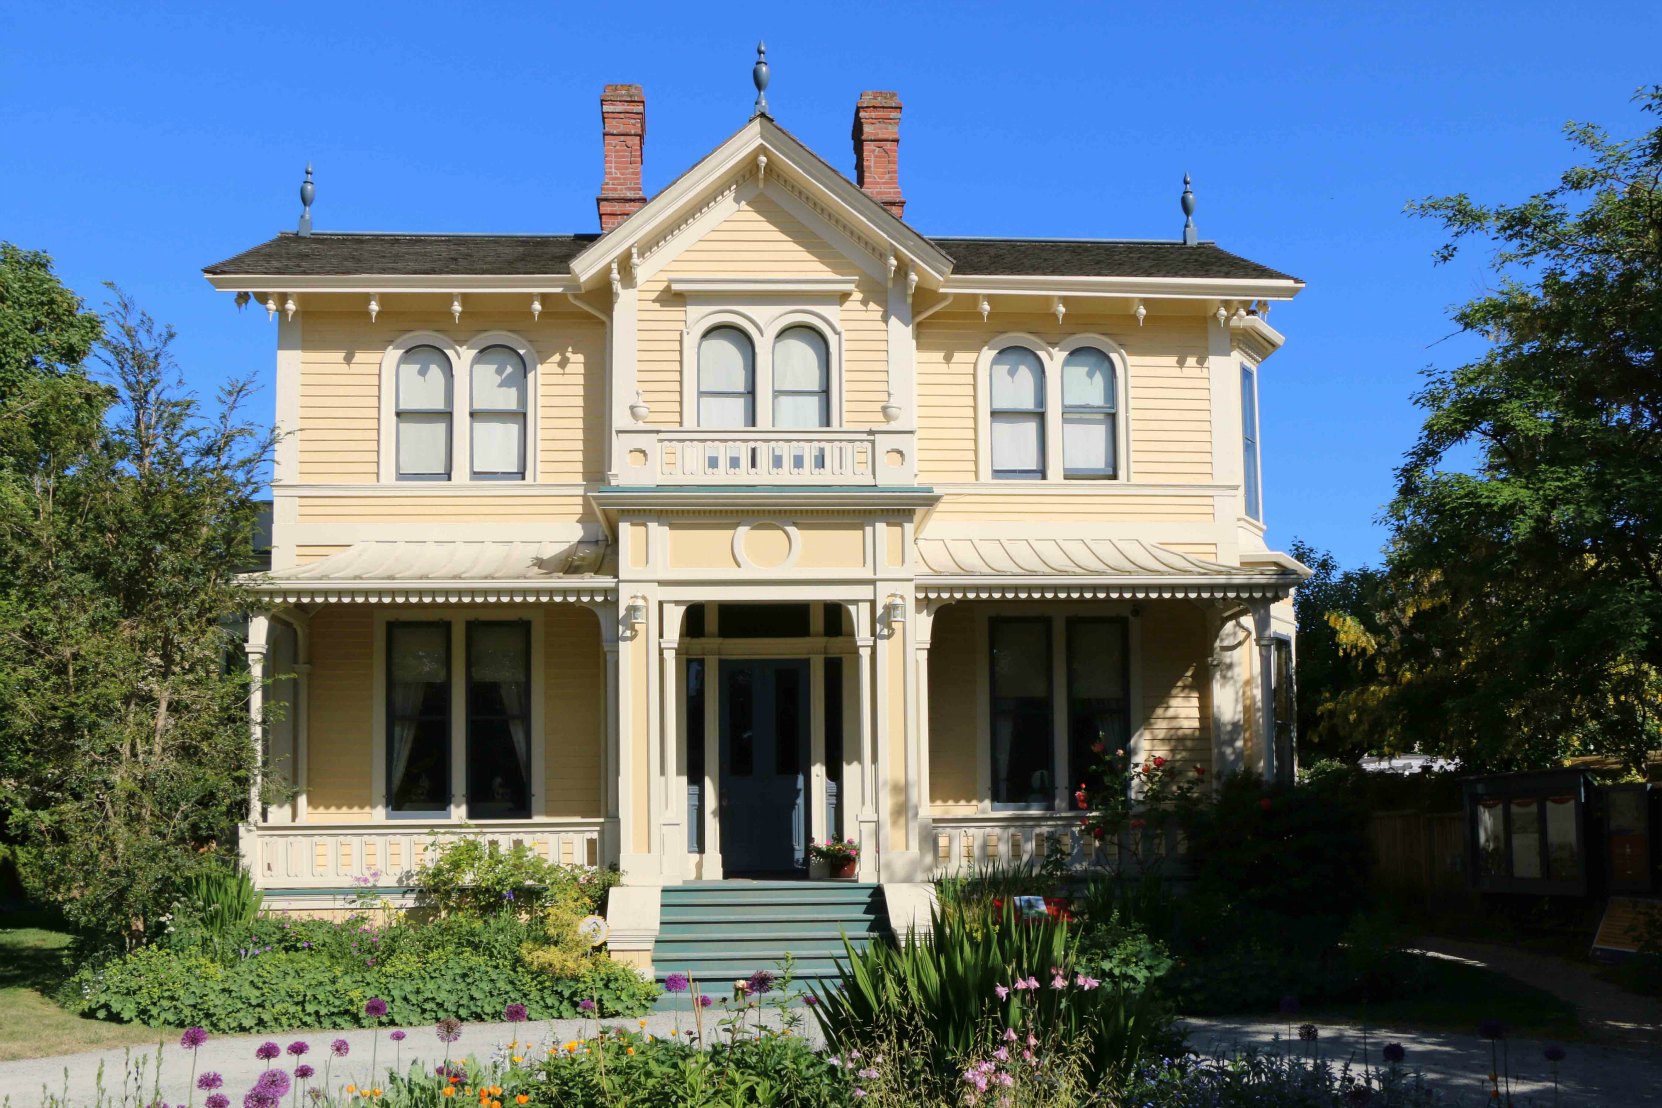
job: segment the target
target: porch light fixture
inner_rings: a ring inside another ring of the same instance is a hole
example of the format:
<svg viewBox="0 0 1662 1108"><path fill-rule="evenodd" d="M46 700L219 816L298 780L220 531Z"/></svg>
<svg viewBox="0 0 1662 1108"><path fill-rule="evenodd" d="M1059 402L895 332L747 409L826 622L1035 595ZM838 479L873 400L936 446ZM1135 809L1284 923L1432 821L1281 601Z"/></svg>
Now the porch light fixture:
<svg viewBox="0 0 1662 1108"><path fill-rule="evenodd" d="M886 600L884 608L884 616L887 623L890 627L897 627L905 622L905 603L902 597L897 594L891 594Z"/></svg>
<svg viewBox="0 0 1662 1108"><path fill-rule="evenodd" d="M631 597L624 611L624 623L633 628L645 624L647 616L645 598L637 595Z"/></svg>

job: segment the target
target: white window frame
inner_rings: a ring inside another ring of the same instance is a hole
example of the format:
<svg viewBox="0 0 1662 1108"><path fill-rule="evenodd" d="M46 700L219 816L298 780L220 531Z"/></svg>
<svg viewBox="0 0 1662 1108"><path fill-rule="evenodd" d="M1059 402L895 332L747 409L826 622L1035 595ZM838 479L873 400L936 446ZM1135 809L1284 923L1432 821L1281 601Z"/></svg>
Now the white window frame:
<svg viewBox="0 0 1662 1108"><path fill-rule="evenodd" d="M786 428L810 437L816 430L838 430L844 428L843 399L844 334L834 315L835 308L759 303L741 306L700 304L689 299L686 328L682 340L682 421L684 428L715 431L744 431L773 430L773 345L781 333L795 326L813 327L825 341L829 360L827 383L828 426L821 428ZM699 351L705 334L720 326L732 326L745 333L754 345L755 422L751 428L703 428L699 421Z"/></svg>
<svg viewBox="0 0 1662 1108"><path fill-rule="evenodd" d="M477 334L460 343L447 335L432 331L407 332L389 344L381 359L379 409L379 476L380 482L435 485L474 484L482 490L489 487L514 487L539 480L538 446L540 375L541 361L533 345L520 334L499 329ZM452 361L450 471L449 479L399 479L397 463L397 367L406 351L421 345L435 346ZM472 479L471 433L472 419L472 362L475 355L495 345L507 346L520 356L526 366L525 473L522 479L488 477Z"/></svg>
<svg viewBox="0 0 1662 1108"><path fill-rule="evenodd" d="M975 378L978 480L1007 487L1037 484L1128 482L1132 479L1129 398L1129 363L1122 347L1104 334L1089 332L1075 333L1055 345L1029 332L1007 332L988 341L976 359ZM1011 346L1026 348L1038 356L1045 375L1044 448L1045 476L1038 478L995 478L992 463L991 434L991 364L999 352ZM1063 450L1062 368L1068 354L1081 347L1094 347L1106 354L1114 365L1116 398L1116 475L1110 479L1095 474L1066 477Z"/></svg>
<svg viewBox="0 0 1662 1108"><path fill-rule="evenodd" d="M1246 437L1246 410L1243 402L1239 437L1242 451L1241 518L1261 527L1264 520L1264 487L1262 465L1262 428L1259 399L1259 365L1250 359L1242 358L1239 364L1238 384L1243 384L1247 376L1251 377L1252 425L1254 430L1252 463L1255 472L1250 475L1251 483L1255 484L1258 502L1256 515L1248 501L1249 477L1245 455Z"/></svg>
<svg viewBox="0 0 1662 1108"><path fill-rule="evenodd" d="M493 817L491 821L522 823L547 818L546 724L544 710L545 648L543 614L538 608L492 608L488 611L447 608L400 608L396 612L376 611L373 628L371 783L373 820L393 822L466 822L467 664L467 623L472 622L521 622L530 624L530 730L532 735L530 816L509 821ZM450 802L446 809L420 812L393 812L387 802L387 625L398 622L443 623L449 626L451 714L450 723Z"/></svg>

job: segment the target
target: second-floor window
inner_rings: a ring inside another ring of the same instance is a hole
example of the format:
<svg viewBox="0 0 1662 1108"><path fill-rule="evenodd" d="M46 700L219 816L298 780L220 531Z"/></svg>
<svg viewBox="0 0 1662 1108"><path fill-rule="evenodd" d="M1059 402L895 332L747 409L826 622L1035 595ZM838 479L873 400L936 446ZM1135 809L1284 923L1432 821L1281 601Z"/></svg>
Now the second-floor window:
<svg viewBox="0 0 1662 1108"><path fill-rule="evenodd" d="M421 480L444 480L450 476L453 396L453 371L449 357L435 346L417 345L404 352L398 363L396 374L396 445L397 475L400 479Z"/></svg>
<svg viewBox="0 0 1662 1108"><path fill-rule="evenodd" d="M1070 352L1064 361L1062 377L1064 474L1071 478L1112 478L1116 476L1117 444L1117 388L1113 361L1106 353L1093 347L1081 347Z"/></svg>
<svg viewBox="0 0 1662 1108"><path fill-rule="evenodd" d="M1037 354L1028 348L1013 346L1000 351L991 362L991 438L992 474L995 479L1042 479L1045 475L1045 423L1046 393L1044 368Z"/></svg>
<svg viewBox="0 0 1662 1108"><path fill-rule="evenodd" d="M792 326L780 333L773 347L773 426L780 428L823 428L829 426L829 349L823 336L812 327Z"/></svg>
<svg viewBox="0 0 1662 1108"><path fill-rule="evenodd" d="M1243 440L1243 491L1245 514L1255 520L1262 520L1261 468L1256 377L1255 367L1243 362L1241 368L1241 393Z"/></svg>
<svg viewBox="0 0 1662 1108"><path fill-rule="evenodd" d="M698 357L698 426L710 428L747 428L755 426L755 350L749 336L736 327L722 326L707 331L700 342Z"/></svg>
<svg viewBox="0 0 1662 1108"><path fill-rule="evenodd" d="M527 376L525 364L519 353L504 345L491 345L475 355L471 369L471 434L472 476L477 479L522 479L525 473L527 401Z"/></svg>

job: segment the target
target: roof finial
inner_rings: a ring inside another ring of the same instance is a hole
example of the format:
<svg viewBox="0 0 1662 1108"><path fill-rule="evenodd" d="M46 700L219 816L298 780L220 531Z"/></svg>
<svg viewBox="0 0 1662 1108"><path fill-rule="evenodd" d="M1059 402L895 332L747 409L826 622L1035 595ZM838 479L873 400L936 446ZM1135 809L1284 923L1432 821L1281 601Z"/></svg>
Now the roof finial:
<svg viewBox="0 0 1662 1108"><path fill-rule="evenodd" d="M752 117L769 114L765 93L770 77L770 71L766 56L765 41L759 41L757 49L757 60L753 68L753 80L758 93Z"/></svg>
<svg viewBox="0 0 1662 1108"><path fill-rule="evenodd" d="M1185 245L1198 245L1198 233L1193 219L1196 203L1194 194L1191 187L1191 179L1189 173L1184 174L1184 190L1181 196L1181 206L1185 216L1185 220L1183 232L1183 241Z"/></svg>
<svg viewBox="0 0 1662 1108"><path fill-rule="evenodd" d="M312 222L310 209L315 196L315 187L313 181L313 167L309 161L305 171L305 179L300 188L300 197L303 205L303 209L299 222L297 234L301 236L309 236L312 231Z"/></svg>

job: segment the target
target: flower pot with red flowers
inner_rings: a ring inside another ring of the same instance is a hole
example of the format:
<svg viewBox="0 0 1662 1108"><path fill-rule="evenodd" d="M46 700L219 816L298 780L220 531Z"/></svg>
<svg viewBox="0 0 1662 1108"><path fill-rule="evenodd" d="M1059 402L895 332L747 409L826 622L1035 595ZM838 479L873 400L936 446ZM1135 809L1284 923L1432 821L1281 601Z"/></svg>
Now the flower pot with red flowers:
<svg viewBox="0 0 1662 1108"><path fill-rule="evenodd" d="M811 843L809 849L810 855L814 860L824 862L832 878L847 879L855 877L859 853L859 845L851 838L841 840L828 839L821 843Z"/></svg>

